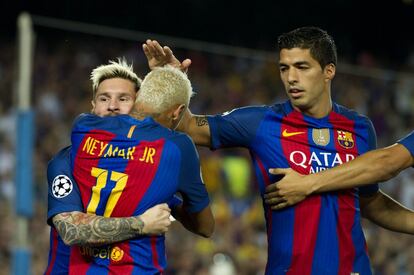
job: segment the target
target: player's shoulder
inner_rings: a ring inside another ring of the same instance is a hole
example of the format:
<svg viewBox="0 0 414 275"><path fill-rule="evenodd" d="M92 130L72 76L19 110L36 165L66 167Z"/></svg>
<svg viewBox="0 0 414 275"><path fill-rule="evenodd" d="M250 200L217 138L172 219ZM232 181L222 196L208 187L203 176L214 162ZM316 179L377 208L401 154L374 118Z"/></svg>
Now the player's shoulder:
<svg viewBox="0 0 414 275"><path fill-rule="evenodd" d="M185 133L180 132L171 130L170 136L167 139L179 147L178 148L182 149L186 149L195 147L194 143L191 137Z"/></svg>
<svg viewBox="0 0 414 275"><path fill-rule="evenodd" d="M67 146L59 151L58 153L54 155L50 161L49 160L48 166L57 165L61 163L65 163L69 162L70 158L71 146Z"/></svg>
<svg viewBox="0 0 414 275"><path fill-rule="evenodd" d="M94 114L88 113L81 113L74 121L74 125L77 126L81 125L82 126L92 126L105 124L106 125L111 125L115 128L119 127L124 124L130 125L131 124L137 124L138 120L135 119L128 115L124 114L120 114L113 116L107 116L101 117Z"/></svg>
<svg viewBox="0 0 414 275"><path fill-rule="evenodd" d="M339 104L334 103L334 111L339 114L351 120L355 121L359 123L367 123L371 124L371 120L365 115L360 113L355 110L348 108Z"/></svg>
<svg viewBox="0 0 414 275"><path fill-rule="evenodd" d="M270 106L266 105L254 105L252 106L247 106L235 108L229 111L223 113L222 116L233 115L233 114L244 115L254 115L262 113L264 113L270 110Z"/></svg>
<svg viewBox="0 0 414 275"><path fill-rule="evenodd" d="M68 146L59 151L56 155L55 154L49 162L48 161L47 170L47 176L50 181L53 178L58 174L62 174L63 173L68 174L69 172L71 161L71 146Z"/></svg>
<svg viewBox="0 0 414 275"><path fill-rule="evenodd" d="M192 140L190 136L188 134L181 132L173 130L171 130L170 129L168 138L171 140L175 140L188 142L192 142Z"/></svg>
<svg viewBox="0 0 414 275"><path fill-rule="evenodd" d="M82 113L78 115L74 120L74 124L80 123L86 121L90 121L90 120L98 117L99 116L89 113Z"/></svg>

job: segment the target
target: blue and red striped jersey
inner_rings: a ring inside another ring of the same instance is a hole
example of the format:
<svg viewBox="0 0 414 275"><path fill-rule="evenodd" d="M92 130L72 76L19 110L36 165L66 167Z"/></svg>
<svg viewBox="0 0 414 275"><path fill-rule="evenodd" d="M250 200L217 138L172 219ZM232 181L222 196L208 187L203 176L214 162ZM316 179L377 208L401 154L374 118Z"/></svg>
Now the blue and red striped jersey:
<svg viewBox="0 0 414 275"><path fill-rule="evenodd" d="M170 201L172 196L177 192L181 193L187 209L191 212L199 212L209 205L209 200L207 192L201 178L198 154L192 141L187 135L173 131L163 127L150 118L140 121L125 115L102 118L84 113L75 121L72 131L71 165L73 169L73 181L76 182L83 211L107 217L122 217L139 215L149 208L157 204ZM164 236L144 236L127 241L101 247L89 247L71 246L67 274L161 274L166 267ZM59 239L55 232L50 236ZM60 260L55 256L54 265ZM68 261L67 257L62 257L62 261Z"/></svg>
<svg viewBox="0 0 414 275"><path fill-rule="evenodd" d="M271 106L244 107L219 115L207 117L210 126L212 149L227 147L245 147L250 151L262 196L267 185L277 181L277 177L268 173L269 168L291 168L302 174L316 173L351 160L363 153L376 147L376 137L372 124L369 119L334 103L333 109L328 116L318 119L307 116L293 109L289 101ZM365 239L360 222L359 195L372 195L378 191L378 184L367 187L313 195L296 205L283 210L273 211L264 203L268 240L268 258L266 274L330 274L371 274Z"/></svg>
<svg viewBox="0 0 414 275"><path fill-rule="evenodd" d="M402 144L405 148L406 146L407 150L409 150L412 156L414 156L414 131L413 131L405 137L399 140L398 143Z"/></svg>
<svg viewBox="0 0 414 275"><path fill-rule="evenodd" d="M71 247L66 245L65 244L52 224L52 219L56 214L75 211L83 212L84 210L78 186L72 175L71 160L70 154L71 150L71 146L70 146L63 149L55 155L55 157L49 162L47 171L48 185L48 206L47 223L51 225L50 238L50 246L49 250L48 263L45 274L69 274L69 267L71 252ZM172 208L182 203L182 201L179 197L175 196L167 202L171 209Z"/></svg>
<svg viewBox="0 0 414 275"><path fill-rule="evenodd" d="M55 155L53 159L49 162L47 171L48 187L48 204L47 223L51 225L50 236L50 245L48 257L48 264L45 273L46 275L53 274L69 274L69 263L71 251L71 247L64 244L57 231L53 226L52 221L53 216L59 213L77 211L82 212L84 211L80 195L79 189L72 175L70 157L71 148L70 146L63 149Z"/></svg>

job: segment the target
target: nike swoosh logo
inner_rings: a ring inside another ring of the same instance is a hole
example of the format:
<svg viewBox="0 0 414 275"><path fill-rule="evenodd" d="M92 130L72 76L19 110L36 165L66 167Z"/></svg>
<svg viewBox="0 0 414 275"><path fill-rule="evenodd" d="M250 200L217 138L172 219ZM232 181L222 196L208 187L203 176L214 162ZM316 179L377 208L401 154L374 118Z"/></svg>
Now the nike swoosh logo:
<svg viewBox="0 0 414 275"><path fill-rule="evenodd" d="M285 137L289 137L301 134L303 134L306 132L289 132L285 129L282 133L282 136Z"/></svg>

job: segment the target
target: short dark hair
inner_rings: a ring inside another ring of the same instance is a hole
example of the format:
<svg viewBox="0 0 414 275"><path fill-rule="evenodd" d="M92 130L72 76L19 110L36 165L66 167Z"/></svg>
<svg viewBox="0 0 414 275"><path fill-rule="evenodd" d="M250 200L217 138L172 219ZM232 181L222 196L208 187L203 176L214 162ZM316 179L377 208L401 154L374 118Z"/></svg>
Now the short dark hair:
<svg viewBox="0 0 414 275"><path fill-rule="evenodd" d="M318 61L322 68L331 63L335 65L337 64L337 52L335 43L332 37L325 31L317 27L308 26L295 29L287 33L282 34L278 38L278 45L279 51L283 49L301 48L302 49L310 49L310 53L314 59Z"/></svg>

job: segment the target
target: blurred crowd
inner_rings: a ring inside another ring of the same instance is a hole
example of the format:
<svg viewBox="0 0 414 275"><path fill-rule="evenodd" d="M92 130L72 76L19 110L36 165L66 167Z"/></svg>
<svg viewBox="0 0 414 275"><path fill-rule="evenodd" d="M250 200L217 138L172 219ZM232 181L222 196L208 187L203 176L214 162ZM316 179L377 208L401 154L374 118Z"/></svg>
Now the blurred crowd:
<svg viewBox="0 0 414 275"><path fill-rule="evenodd" d="M46 169L48 160L59 150L70 143L69 135L73 119L80 113L90 111L91 92L90 71L97 66L117 57L124 56L132 63L139 76L143 77L148 70L140 44L135 42L117 41L95 37L68 34L64 36L38 35L35 49L32 84L32 102L36 115L36 136L33 160L35 205L35 213L30 222L30 236L33 274L42 274L46 266L49 242L49 228L46 223L47 193ZM204 239L185 231L181 225L175 222L167 234L168 275L224 275L237 274L250 275L263 274L267 251L265 227L261 201L247 151L243 150L223 150L215 152L199 147L203 175L211 198L216 219L216 231L211 239ZM279 76L275 50L275 59L261 60L233 57L176 49L176 56L181 59L187 57L193 60L189 73L196 94L191 103L193 112L210 114L223 112L239 106L269 104L282 101L286 99ZM407 74L390 71L370 77L342 71L339 63L337 77L333 82L333 97L335 101L370 117L378 133L378 146L389 145L414 129L414 51L413 57L400 66ZM0 274L10 274L14 232L15 161L16 137L16 107L17 52L14 40L0 41L0 254ZM392 233L364 220L364 228L375 275L398 274L414 274L414 236ZM388 193L408 207L414 208L414 169L410 169L391 181L381 185ZM356 57L354 65L364 72L384 66L379 58L364 52Z"/></svg>

